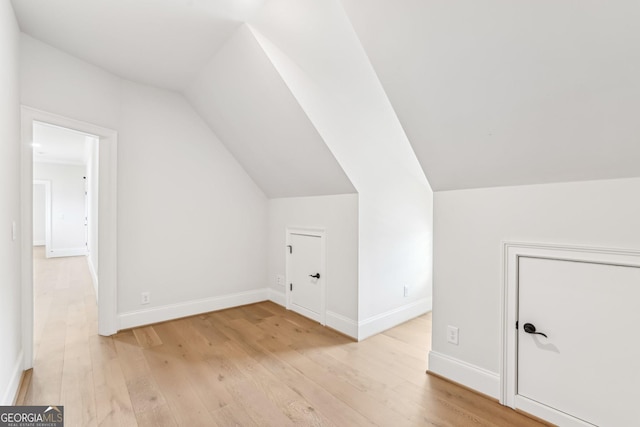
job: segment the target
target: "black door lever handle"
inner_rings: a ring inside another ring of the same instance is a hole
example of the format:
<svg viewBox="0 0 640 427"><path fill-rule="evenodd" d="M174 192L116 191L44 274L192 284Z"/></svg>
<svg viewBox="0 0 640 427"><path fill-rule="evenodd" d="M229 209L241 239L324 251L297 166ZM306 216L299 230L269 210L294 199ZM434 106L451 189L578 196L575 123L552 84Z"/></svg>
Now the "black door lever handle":
<svg viewBox="0 0 640 427"><path fill-rule="evenodd" d="M310 277L318 279L320 278L320 274L318 273L314 274L316 275L309 275Z"/></svg>
<svg viewBox="0 0 640 427"><path fill-rule="evenodd" d="M533 324L529 323L525 323L523 327L525 332L531 334L536 334L544 336L546 338L548 338L546 334L544 333L538 332L537 333L536 328Z"/></svg>

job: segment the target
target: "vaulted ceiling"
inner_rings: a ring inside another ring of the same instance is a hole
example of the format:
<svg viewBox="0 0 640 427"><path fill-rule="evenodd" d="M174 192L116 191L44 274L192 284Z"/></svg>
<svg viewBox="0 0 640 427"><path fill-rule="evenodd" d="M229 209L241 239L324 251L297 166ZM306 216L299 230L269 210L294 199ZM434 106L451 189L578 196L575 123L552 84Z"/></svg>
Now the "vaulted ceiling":
<svg viewBox="0 0 640 427"><path fill-rule="evenodd" d="M260 8L264 0L213 1L207 0L57 0L46 1L34 0L14 0L12 4L22 31L44 42L127 79L176 90L182 90L242 23L251 18Z"/></svg>
<svg viewBox="0 0 640 427"><path fill-rule="evenodd" d="M534 0L514 1L492 0L342 0L349 16L434 189L452 189L640 176L640 97L640 3L633 0L608 1L586 0Z"/></svg>
<svg viewBox="0 0 640 427"><path fill-rule="evenodd" d="M331 13L346 14L350 26L392 106L399 121L433 189L439 190L640 176L640 63L640 5L637 1L545 0L506 2L499 0L336 0ZM324 45L304 46L295 38L297 30L324 32L324 28L281 27L275 19L289 13L288 23L310 23L303 7L289 7L281 0L12 0L13 6L23 32L127 79L182 92L258 184L271 197L352 192L354 188L313 122L263 48L267 43L286 43L301 59L306 48L310 54L321 54ZM265 43L259 43L251 29L253 25L267 35ZM347 74L335 70L336 80Z"/></svg>
<svg viewBox="0 0 640 427"><path fill-rule="evenodd" d="M204 118L237 159L269 197L302 196L353 193L355 189L339 164L260 46L247 26L240 27L222 48L201 71L187 88L186 95L200 115Z"/></svg>

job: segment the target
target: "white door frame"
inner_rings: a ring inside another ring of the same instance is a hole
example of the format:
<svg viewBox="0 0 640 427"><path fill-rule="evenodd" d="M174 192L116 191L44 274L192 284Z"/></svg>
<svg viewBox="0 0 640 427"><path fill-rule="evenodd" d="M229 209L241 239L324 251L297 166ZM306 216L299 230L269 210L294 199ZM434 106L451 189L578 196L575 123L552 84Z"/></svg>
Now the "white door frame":
<svg viewBox="0 0 640 427"><path fill-rule="evenodd" d="M33 153L32 145L33 137L33 122L37 121L71 129L99 137L99 229L98 233L99 257L98 334L107 336L117 333L117 250L116 241L117 223L116 219L117 185L117 140L118 136L116 131L22 105L21 110L21 189L22 273L22 284L24 369L30 369L33 365L34 296L33 291Z"/></svg>
<svg viewBox="0 0 640 427"><path fill-rule="evenodd" d="M286 308L291 311L291 294L290 285L292 276L290 251L291 239L291 234L304 235L321 238L321 258L320 262L321 268L320 274L323 279L320 283L321 285L321 298L320 321L321 325L326 326L326 288L328 281L328 277L326 273L326 230L322 228L308 227L286 227L286 266L285 278Z"/></svg>
<svg viewBox="0 0 640 427"><path fill-rule="evenodd" d="M52 234L52 226L51 222L52 218L51 213L52 209L51 200L51 180L41 180L33 179L33 185L44 185L45 191L45 255L48 259L48 255L51 244Z"/></svg>
<svg viewBox="0 0 640 427"><path fill-rule="evenodd" d="M586 262L636 267L640 267L640 251L562 245L510 242L503 242L503 257L502 322L501 387L500 403L506 406L526 412L558 425L575 426L592 426L571 416L541 404L517 395L517 331L515 327L518 316L518 258L523 257L529 257L568 261Z"/></svg>

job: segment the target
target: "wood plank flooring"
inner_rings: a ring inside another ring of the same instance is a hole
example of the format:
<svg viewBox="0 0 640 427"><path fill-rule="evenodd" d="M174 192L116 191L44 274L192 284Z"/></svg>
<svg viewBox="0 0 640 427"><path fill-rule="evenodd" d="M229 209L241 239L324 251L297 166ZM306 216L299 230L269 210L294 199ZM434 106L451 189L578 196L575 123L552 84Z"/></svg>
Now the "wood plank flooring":
<svg viewBox="0 0 640 427"><path fill-rule="evenodd" d="M428 314L358 343L270 302L226 310L124 331L112 337L97 336L97 311L94 292L84 257L44 259L44 252L37 247L34 256L36 290L36 366L21 390L22 404L35 405L61 404L65 406L66 426L358 426L533 426L541 424L470 391L425 373L430 340L431 318Z"/></svg>

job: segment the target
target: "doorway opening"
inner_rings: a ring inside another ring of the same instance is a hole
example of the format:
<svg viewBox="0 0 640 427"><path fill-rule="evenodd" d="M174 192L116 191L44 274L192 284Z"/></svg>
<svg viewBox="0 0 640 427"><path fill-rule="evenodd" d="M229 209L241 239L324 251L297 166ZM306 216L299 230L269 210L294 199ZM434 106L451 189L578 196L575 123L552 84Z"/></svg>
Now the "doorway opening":
<svg viewBox="0 0 640 427"><path fill-rule="evenodd" d="M108 336L117 332L116 297L116 176L117 132L91 124L23 106L21 112L22 140L22 175L21 179L22 209L22 242L23 326L24 369L33 368L34 344L34 303L33 270L34 243L42 243L42 231L44 227L44 249L47 257L56 257L88 255L88 262L98 301L98 334ZM65 135L67 142L55 141L61 135ZM69 140L75 139L75 150ZM45 208L45 213L39 211L43 204ZM42 200L42 187L46 196Z"/></svg>
<svg viewBox="0 0 640 427"><path fill-rule="evenodd" d="M33 234L34 246L44 246L45 258L86 255L91 269L95 271L97 266L98 220L97 204L98 194L98 137L70 129L35 121L33 125L33 177L34 181L33 198Z"/></svg>
<svg viewBox="0 0 640 427"><path fill-rule="evenodd" d="M66 331L56 321L64 318L68 306L60 303L69 292L77 293L76 285L79 277L91 277L96 303L98 284L97 278L98 216L98 137L74 130L41 122L35 120L32 125L33 137L32 171L33 175L33 247L34 329L34 359L47 357L36 353L37 349L48 349L44 342ZM77 266L82 264L86 263L84 270L91 274L79 275ZM80 258L76 260L62 260L71 257ZM55 313L59 309L65 313ZM81 294L73 297L79 298Z"/></svg>

